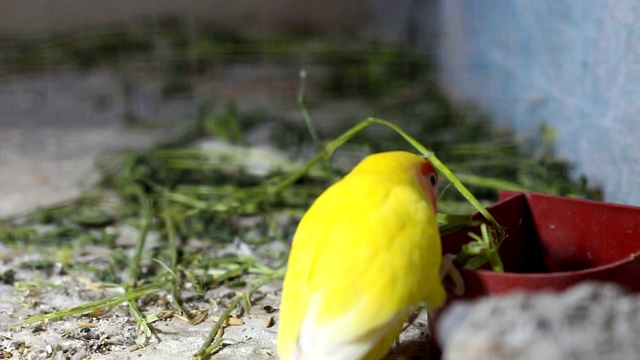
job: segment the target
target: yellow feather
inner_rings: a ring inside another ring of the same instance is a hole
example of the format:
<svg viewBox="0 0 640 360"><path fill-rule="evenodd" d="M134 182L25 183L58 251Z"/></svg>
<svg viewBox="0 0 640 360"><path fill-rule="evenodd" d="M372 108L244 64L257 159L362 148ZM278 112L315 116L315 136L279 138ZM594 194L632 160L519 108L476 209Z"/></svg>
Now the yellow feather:
<svg viewBox="0 0 640 360"><path fill-rule="evenodd" d="M425 160L416 155L404 152L388 152L368 156L344 178L325 191L314 203L301 220L294 237L284 284L279 321L278 350L281 359L377 359L383 357L399 333L409 310L420 303L426 303L431 309L439 306L445 301L445 293L440 281L441 245L431 197L421 184L421 167Z"/></svg>

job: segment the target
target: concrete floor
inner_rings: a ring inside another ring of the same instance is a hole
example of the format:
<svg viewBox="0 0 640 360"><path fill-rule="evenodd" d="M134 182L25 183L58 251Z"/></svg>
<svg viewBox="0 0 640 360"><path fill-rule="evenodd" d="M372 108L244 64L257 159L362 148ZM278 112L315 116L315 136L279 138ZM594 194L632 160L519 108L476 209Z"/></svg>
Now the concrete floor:
<svg viewBox="0 0 640 360"><path fill-rule="evenodd" d="M147 148L159 141L175 136L192 123L201 105L216 97L215 102L224 109L228 101L234 101L242 112L285 103L294 104L297 84L297 69L266 68L262 66L252 68L247 72L248 66L230 65L217 80L203 79L195 85L192 95L171 100L161 100L161 76L153 73L137 74L128 111L124 97L124 81L120 75L105 69L88 72L68 71L10 77L0 80L0 218L75 198L99 179L93 165L99 156L119 150ZM132 113L140 120L139 124L128 124L125 119L125 113Z"/></svg>
<svg viewBox="0 0 640 360"><path fill-rule="evenodd" d="M151 127L131 127L124 124L124 108L119 83L115 77L105 72L86 74L68 72L37 75L7 79L0 83L0 218L75 198L98 179L93 167L95 161L99 155L120 149L147 147L175 128L175 124L166 123Z"/></svg>

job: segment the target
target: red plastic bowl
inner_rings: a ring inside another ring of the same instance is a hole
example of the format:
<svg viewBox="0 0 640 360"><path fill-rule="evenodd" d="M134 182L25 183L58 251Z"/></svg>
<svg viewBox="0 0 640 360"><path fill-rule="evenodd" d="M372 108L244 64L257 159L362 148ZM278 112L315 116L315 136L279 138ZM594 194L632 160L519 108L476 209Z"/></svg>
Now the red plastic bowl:
<svg viewBox="0 0 640 360"><path fill-rule="evenodd" d="M499 202L489 207L489 211L506 230L507 236L499 251L505 267L505 273L498 273L487 270L475 270L461 269L466 289L464 299L484 295L505 293L517 290L537 291L544 290L562 290L579 282L587 280L607 281L619 284L634 292L640 292L640 208L587 200L532 193L521 193L502 191ZM479 232L477 228L464 230L442 237L443 253L458 253L462 245L470 241L468 231ZM482 215L476 214L476 219L483 219Z"/></svg>
<svg viewBox="0 0 640 360"><path fill-rule="evenodd" d="M499 193L500 201L487 209L506 230L507 236L499 250L505 269L503 274L484 269L473 270L459 269L465 283L465 293L461 296L449 295L448 302L458 299L470 299L482 296L501 294L517 291L537 292L542 291L560 291L583 281L602 281L616 283L633 292L640 292L640 208L587 200L533 193L522 193L503 191ZM457 254L463 245L471 240L468 233L472 231L479 234L479 227L463 229L442 238L443 253ZM435 335L439 314L445 310L446 306L431 315L429 326L433 339L437 339ZM432 345L432 358L439 358L439 345L436 340ZM482 215L476 214L475 219L487 222Z"/></svg>

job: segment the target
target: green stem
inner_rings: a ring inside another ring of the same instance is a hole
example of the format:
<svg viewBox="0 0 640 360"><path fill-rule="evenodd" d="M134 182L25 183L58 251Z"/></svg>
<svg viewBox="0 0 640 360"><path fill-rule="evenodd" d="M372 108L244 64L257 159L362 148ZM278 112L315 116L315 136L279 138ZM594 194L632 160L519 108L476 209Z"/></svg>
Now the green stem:
<svg viewBox="0 0 640 360"><path fill-rule="evenodd" d="M150 226L151 210L150 200L139 185L136 189L135 194L140 205L140 216L141 214L140 230L134 254L130 264L128 281L125 287L125 291L130 291L134 288L138 278L142 254ZM128 299L128 303L130 311L137 324L138 336L144 333L144 341L135 340L139 346L146 346L151 335L151 331L146 321L138 309L135 299Z"/></svg>
<svg viewBox="0 0 640 360"><path fill-rule="evenodd" d="M169 243L170 259L170 263L169 265L172 273L177 275L178 257L179 247L175 227L169 210L167 198L163 196L161 203L165 229ZM180 294L178 288L179 280L176 276L171 284L172 303L174 307L181 315L186 314L180 303Z"/></svg>
<svg viewBox="0 0 640 360"><path fill-rule="evenodd" d="M271 194L275 194L293 183L303 176L320 161L331 158L334 153L337 149L356 135L370 124L366 120L359 123L335 139L326 144L323 150L319 153L302 168L279 183L275 186L267 190Z"/></svg>
<svg viewBox="0 0 640 360"><path fill-rule="evenodd" d="M221 328L225 320L229 317L231 313L241 301L242 301L243 297L236 297L229 305L227 309L225 310L211 330L204 342L198 351L194 355L194 360L200 360L205 358L211 354L221 343L223 339L219 339L215 343L214 340L217 335L218 330Z"/></svg>
<svg viewBox="0 0 640 360"><path fill-rule="evenodd" d="M129 299L128 303L130 311L137 325L137 337L136 341L137 345L141 347L145 347L148 343L150 338L151 338L152 332L145 317L143 316L138 307L135 299ZM140 338L142 334L142 340Z"/></svg>
<svg viewBox="0 0 640 360"><path fill-rule="evenodd" d="M309 132L315 147L317 151L321 151L321 145L319 137L317 133L313 124L312 120L307 108L306 93L306 81L307 75L305 70L301 70L300 73L301 84L300 89L298 95L298 102L301 107L303 116Z"/></svg>
<svg viewBox="0 0 640 360"><path fill-rule="evenodd" d="M139 186L136 190L136 196L140 205L141 219L139 236L136 245L135 251L129 267L129 274L128 285L133 286L137 280L139 272L143 249L146 241L146 237L150 226L151 210L150 200Z"/></svg>
<svg viewBox="0 0 640 360"><path fill-rule="evenodd" d="M497 249L490 249L486 252L486 256L491 266L493 272L504 272L504 267L500 257L499 256Z"/></svg>
<svg viewBox="0 0 640 360"><path fill-rule="evenodd" d="M155 293L162 290L162 286L171 281L166 279L156 283L151 284L132 290L126 290L124 294L117 295L90 302L71 308L48 314L40 315L27 318L20 322L10 325L9 328L13 328L41 321L55 320L63 317L85 313L97 309L114 306L149 294Z"/></svg>

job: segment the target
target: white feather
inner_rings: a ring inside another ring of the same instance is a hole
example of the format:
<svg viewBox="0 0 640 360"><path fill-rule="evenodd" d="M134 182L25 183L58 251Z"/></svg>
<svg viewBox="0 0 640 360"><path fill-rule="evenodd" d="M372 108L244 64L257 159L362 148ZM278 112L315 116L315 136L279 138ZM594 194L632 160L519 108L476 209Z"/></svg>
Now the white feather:
<svg viewBox="0 0 640 360"><path fill-rule="evenodd" d="M359 314L360 306L355 307L335 322L328 324L318 324L314 316L322 305L321 296L312 296L307 312L303 321L293 359L298 360L347 360L362 359L397 323L401 314L396 315L385 322L373 328L364 328L357 319L363 316Z"/></svg>

